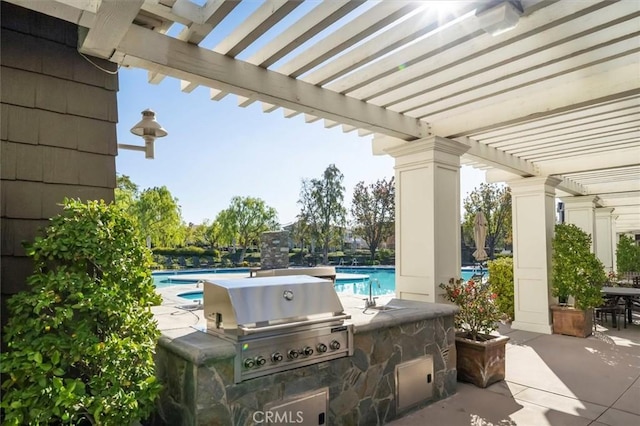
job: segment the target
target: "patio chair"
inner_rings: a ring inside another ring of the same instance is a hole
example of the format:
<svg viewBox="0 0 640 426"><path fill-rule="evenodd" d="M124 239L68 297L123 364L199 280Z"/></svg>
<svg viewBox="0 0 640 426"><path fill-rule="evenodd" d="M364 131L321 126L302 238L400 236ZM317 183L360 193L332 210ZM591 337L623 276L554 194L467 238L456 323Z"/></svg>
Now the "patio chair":
<svg viewBox="0 0 640 426"><path fill-rule="evenodd" d="M612 323L617 326L617 330L620 330L620 316L623 316L624 328L627 328L627 319L625 307L618 304L618 297L605 297L602 305L593 309L593 326L595 331L599 319L603 324L606 319L608 314L611 314L612 318Z"/></svg>

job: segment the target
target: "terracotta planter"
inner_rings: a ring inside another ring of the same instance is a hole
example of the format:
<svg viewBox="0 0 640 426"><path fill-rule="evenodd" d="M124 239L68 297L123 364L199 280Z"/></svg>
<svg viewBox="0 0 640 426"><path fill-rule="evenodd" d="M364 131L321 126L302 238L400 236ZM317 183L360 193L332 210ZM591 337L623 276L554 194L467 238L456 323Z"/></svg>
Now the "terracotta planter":
<svg viewBox="0 0 640 426"><path fill-rule="evenodd" d="M506 344L510 337L506 336L496 336L482 335L489 340L481 341L476 341L468 339L458 333L456 336L456 347L457 375L458 381L462 381L471 383L479 387L484 388L494 383L505 379L505 354Z"/></svg>
<svg viewBox="0 0 640 426"><path fill-rule="evenodd" d="M593 310L579 310L573 307L565 305L551 305L553 328L553 333L578 337L587 337L592 334L593 322Z"/></svg>

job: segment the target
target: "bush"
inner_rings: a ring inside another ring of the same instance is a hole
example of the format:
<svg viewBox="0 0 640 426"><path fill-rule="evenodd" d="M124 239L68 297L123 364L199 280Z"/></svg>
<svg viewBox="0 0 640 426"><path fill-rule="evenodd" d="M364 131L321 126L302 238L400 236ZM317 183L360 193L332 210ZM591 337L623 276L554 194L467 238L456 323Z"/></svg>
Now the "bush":
<svg viewBox="0 0 640 426"><path fill-rule="evenodd" d="M503 257L498 259L488 262L489 278L489 284L492 292L497 295L495 302L502 313L507 315L512 321L514 318L514 286L513 257Z"/></svg>
<svg viewBox="0 0 640 426"><path fill-rule="evenodd" d="M149 306L161 302L155 291L149 265L151 256L141 239L137 238L135 228L126 215L114 205L106 205L103 201L84 204L79 201L65 200L63 213L52 219L44 237L38 237L27 252L34 262L34 273L28 279L29 290L15 295L8 300L9 318L4 335L9 351L3 354L1 370L8 377L2 384L3 392L1 406L4 410L4 425L82 423L109 425L128 425L149 415L161 388L155 378L153 356L159 333Z"/></svg>
<svg viewBox="0 0 640 426"><path fill-rule="evenodd" d="M576 309L585 310L598 306L602 303L601 288L607 278L602 263L591 250L591 236L573 224L556 224L555 233L552 244L553 249L552 260L552 295L559 298L560 303L566 303L569 296L573 297Z"/></svg>
<svg viewBox="0 0 640 426"><path fill-rule="evenodd" d="M632 238L628 236L621 235L616 247L617 265L617 272L621 274L628 272L636 272L640 271L640 246L636 245Z"/></svg>

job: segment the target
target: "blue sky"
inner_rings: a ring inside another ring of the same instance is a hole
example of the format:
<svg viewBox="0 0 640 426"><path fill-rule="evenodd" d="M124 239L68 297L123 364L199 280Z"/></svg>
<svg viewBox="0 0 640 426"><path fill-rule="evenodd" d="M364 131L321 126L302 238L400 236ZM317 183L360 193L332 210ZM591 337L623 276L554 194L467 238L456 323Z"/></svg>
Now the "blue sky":
<svg viewBox="0 0 640 426"><path fill-rule="evenodd" d="M141 152L120 149L116 161L117 172L128 176L142 189L165 185L179 201L185 222L201 223L205 219L214 220L217 214L228 206L233 195L259 197L278 211L280 223L292 222L299 211L298 201L302 178L318 178L330 164L335 164L344 175L345 205L350 206L354 186L361 180L368 184L394 175L393 158L386 156L373 156L371 152L371 136L359 137L356 132L345 134L340 127L325 129L322 121L306 124L302 114L290 119L284 118L281 110L263 114L260 102L245 108L237 107L237 98L231 94L220 101L210 101L208 88L199 87L189 94L180 91L180 81L167 77L158 85L148 84L146 71L122 68L119 73L118 114L117 134L119 143L142 145L142 139L130 133L129 129L141 119L141 111L147 108L154 110L158 121L170 134L155 142L155 160L147 160ZM461 178L463 197L485 179L483 172L463 166ZM200 45L210 49L223 39L231 27L222 24ZM230 16L233 21L250 12L260 2L247 2L247 7L234 10L238 17ZM240 58L253 53L247 50ZM301 5L297 13L305 12ZM181 30L176 26L170 33Z"/></svg>

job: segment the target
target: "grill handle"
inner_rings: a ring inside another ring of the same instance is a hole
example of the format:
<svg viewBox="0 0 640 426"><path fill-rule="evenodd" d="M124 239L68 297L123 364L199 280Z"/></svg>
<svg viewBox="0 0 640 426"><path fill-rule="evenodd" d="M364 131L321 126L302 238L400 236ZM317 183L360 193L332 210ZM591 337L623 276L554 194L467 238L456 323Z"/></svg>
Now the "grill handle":
<svg viewBox="0 0 640 426"><path fill-rule="evenodd" d="M238 325L239 330L241 330L243 335L247 335L261 332L281 330L306 325L319 324L317 323L330 322L336 320L341 320L350 319L352 315L346 314L342 314L329 318L331 319L326 318L293 322L290 323L273 325L255 328Z"/></svg>

